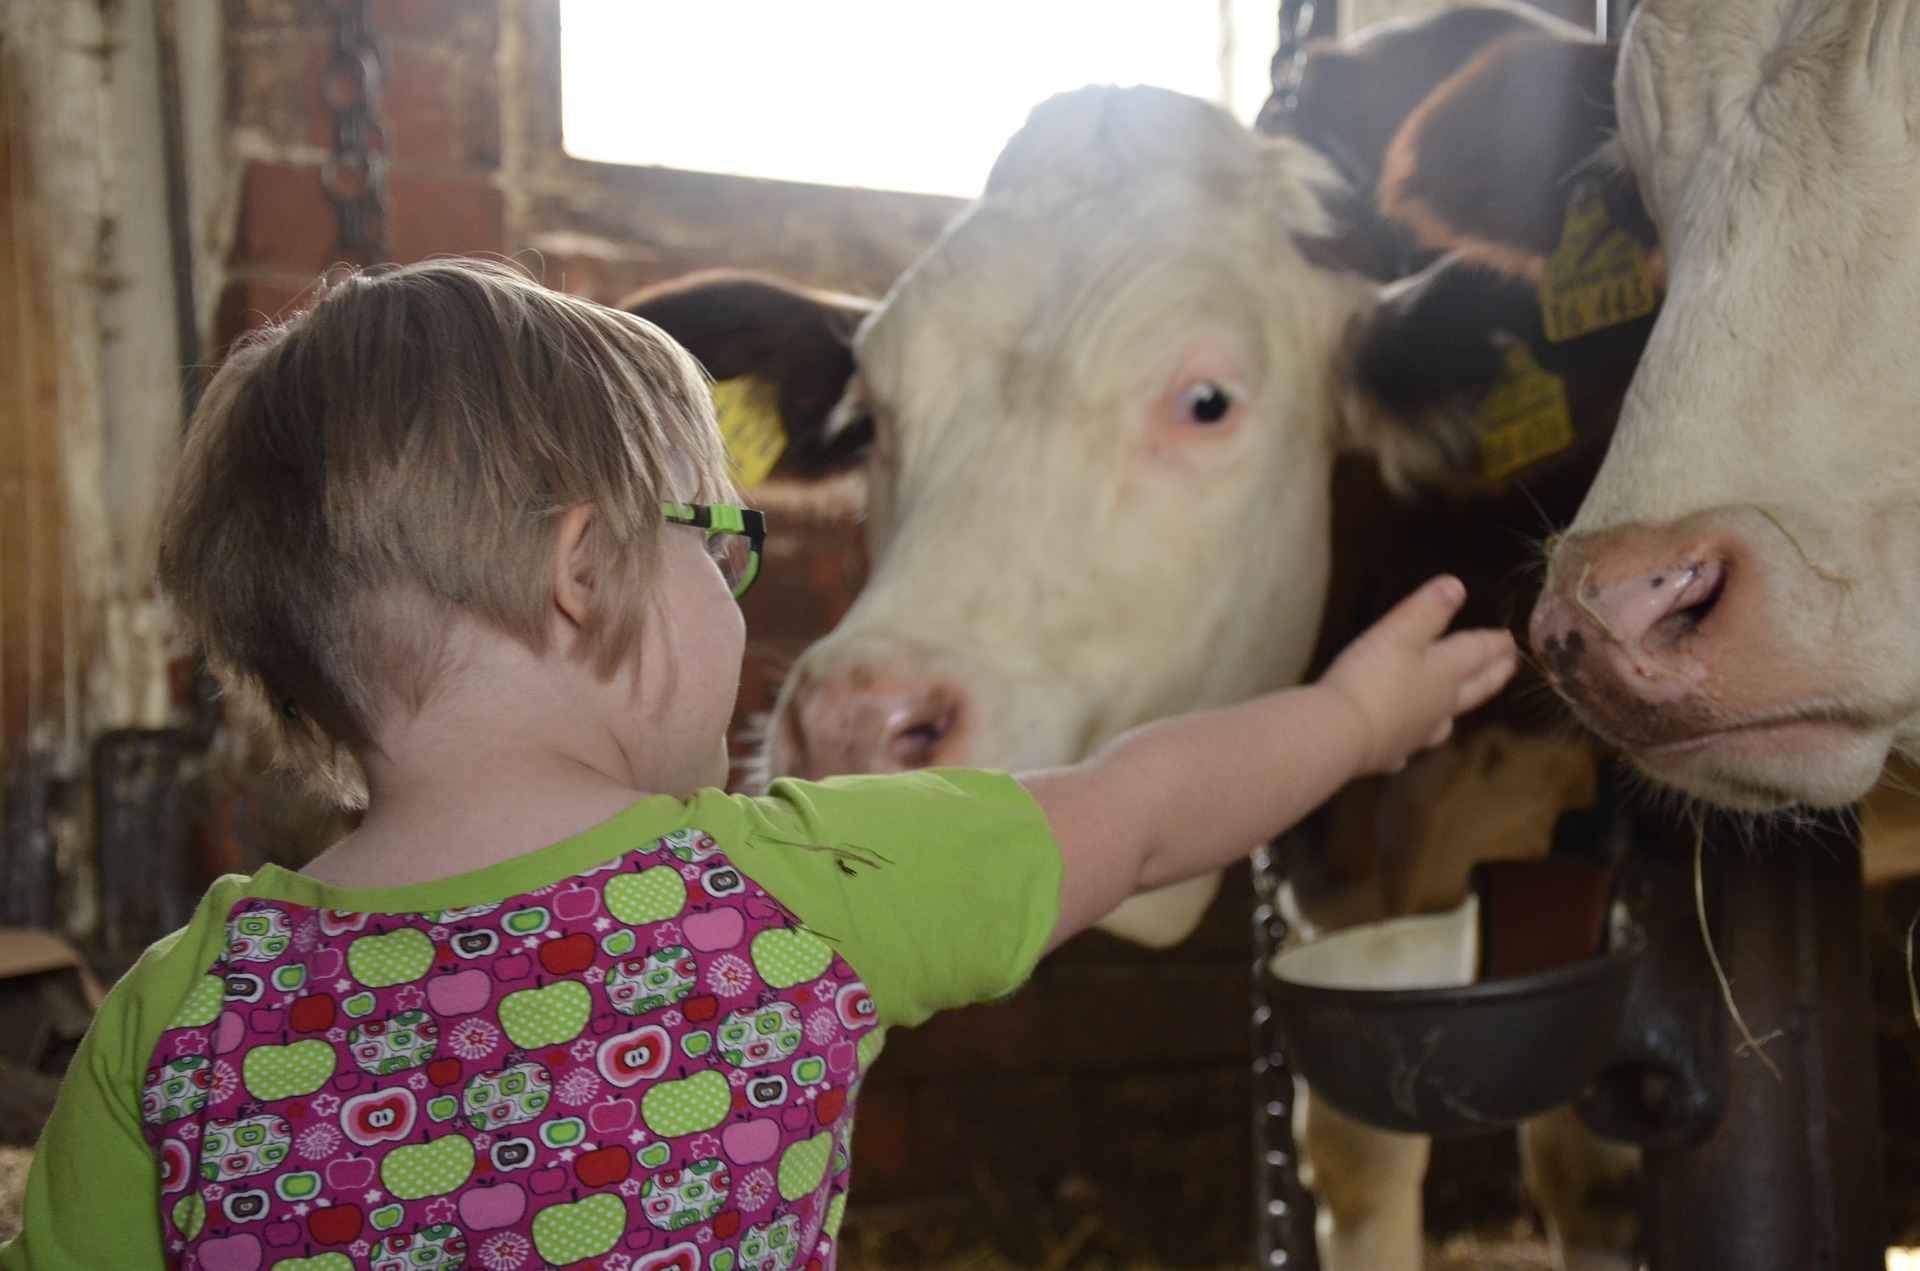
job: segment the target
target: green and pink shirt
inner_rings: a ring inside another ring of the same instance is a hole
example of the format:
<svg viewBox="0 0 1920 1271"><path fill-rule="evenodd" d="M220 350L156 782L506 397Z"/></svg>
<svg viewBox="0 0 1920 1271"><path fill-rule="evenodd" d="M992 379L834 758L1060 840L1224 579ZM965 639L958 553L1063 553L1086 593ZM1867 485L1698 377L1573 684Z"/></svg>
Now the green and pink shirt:
<svg viewBox="0 0 1920 1271"><path fill-rule="evenodd" d="M1010 992L1028 977L1057 920L1061 857L1037 804L1006 774L956 770L777 784L763 799L703 790L687 802L654 796L584 834L502 864L437 882L387 890L336 889L276 867L215 883L188 927L154 946L112 992L72 1066L31 1170L23 1235L0 1251L0 1269L191 1267L212 1271L505 1271L562 1265L612 1271L828 1271L844 1206L855 1098L888 1028Z"/></svg>

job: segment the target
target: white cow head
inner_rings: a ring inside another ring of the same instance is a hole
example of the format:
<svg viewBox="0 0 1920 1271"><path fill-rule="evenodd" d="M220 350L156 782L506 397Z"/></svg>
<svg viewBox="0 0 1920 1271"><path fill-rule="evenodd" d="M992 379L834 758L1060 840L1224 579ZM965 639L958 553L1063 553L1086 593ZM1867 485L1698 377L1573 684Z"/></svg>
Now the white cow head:
<svg viewBox="0 0 1920 1271"><path fill-rule="evenodd" d="M1548 592L1533 617L1534 648L1582 716L1658 778L1706 799L1747 808L1851 802L1875 781L1889 748L1920 742L1920 355L1920 5L1819 0L1648 0L1632 21L1618 76L1622 139L1669 258L1668 294L1597 481L1552 562Z"/></svg>
<svg viewBox="0 0 1920 1271"><path fill-rule="evenodd" d="M998 160L985 192L899 281L858 331L853 381L832 425L843 438L871 429L868 585L839 626L801 656L784 687L770 732L772 772L813 776L961 763L1025 769L1072 762L1123 730L1156 717L1231 702L1298 680L1313 649L1329 568L1331 466L1341 447L1371 447L1396 476L1440 466L1449 434L1401 425L1367 409L1339 370L1351 331L1377 305L1374 285L1310 265L1296 239L1324 230L1317 191L1330 179L1322 162L1295 143L1258 138L1210 104L1163 90L1101 88L1066 93L1041 105ZM1150 944L1178 940L1200 916L1210 884L1168 922L1113 924Z"/></svg>

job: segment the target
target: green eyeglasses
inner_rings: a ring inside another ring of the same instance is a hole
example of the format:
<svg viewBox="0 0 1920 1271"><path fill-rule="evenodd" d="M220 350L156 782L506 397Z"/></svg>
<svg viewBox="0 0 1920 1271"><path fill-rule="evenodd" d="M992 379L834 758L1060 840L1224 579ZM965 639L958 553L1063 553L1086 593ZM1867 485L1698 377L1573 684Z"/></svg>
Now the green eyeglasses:
<svg viewBox="0 0 1920 1271"><path fill-rule="evenodd" d="M766 531L764 515L757 510L722 504L688 504L665 502L661 505L668 523L687 525L703 530L708 554L715 562L736 599L744 595L757 578Z"/></svg>

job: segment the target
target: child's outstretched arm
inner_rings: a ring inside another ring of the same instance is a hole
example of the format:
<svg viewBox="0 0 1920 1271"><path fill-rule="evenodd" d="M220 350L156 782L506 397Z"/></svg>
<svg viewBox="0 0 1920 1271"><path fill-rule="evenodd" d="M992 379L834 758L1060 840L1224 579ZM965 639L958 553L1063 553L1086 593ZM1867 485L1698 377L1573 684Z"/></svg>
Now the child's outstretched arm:
<svg viewBox="0 0 1920 1271"><path fill-rule="evenodd" d="M1132 894L1222 867L1294 824L1356 776L1396 770L1412 752L1444 741L1455 717L1491 698L1512 676L1519 657L1508 632L1482 630L1443 635L1466 596L1457 578L1431 579L1352 643L1318 682L1226 708L1161 720L1122 735L1082 764L1020 776L1041 806L1060 846L1064 864L1060 916L1049 949L1095 922Z"/></svg>

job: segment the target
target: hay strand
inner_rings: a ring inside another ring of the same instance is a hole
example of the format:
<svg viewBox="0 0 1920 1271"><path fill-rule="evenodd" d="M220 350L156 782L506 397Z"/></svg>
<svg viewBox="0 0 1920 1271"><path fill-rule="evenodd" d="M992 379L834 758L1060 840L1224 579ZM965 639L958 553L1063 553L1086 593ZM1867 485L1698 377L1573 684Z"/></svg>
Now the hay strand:
<svg viewBox="0 0 1920 1271"><path fill-rule="evenodd" d="M1712 939L1705 908L1703 879L1704 821L1697 825L1693 865L1693 880L1696 915L1705 947L1727 1008L1744 1041L1735 1051L1735 1056L1751 1049L1777 1080L1784 1080L1781 1071L1764 1050L1764 1044L1782 1036L1782 1030L1777 1029L1763 1038L1755 1038L1733 998L1730 981L1723 968Z"/></svg>

